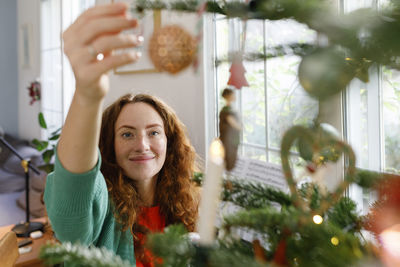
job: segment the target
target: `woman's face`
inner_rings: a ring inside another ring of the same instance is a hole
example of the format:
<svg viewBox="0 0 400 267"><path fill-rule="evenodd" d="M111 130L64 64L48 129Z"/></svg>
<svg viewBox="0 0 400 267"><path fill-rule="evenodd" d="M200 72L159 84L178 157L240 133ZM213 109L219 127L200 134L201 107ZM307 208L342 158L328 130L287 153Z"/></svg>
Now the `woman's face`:
<svg viewBox="0 0 400 267"><path fill-rule="evenodd" d="M165 134L163 120L154 108L148 104L141 102L124 105L115 124L115 137L114 144L117 164L123 169L125 175L136 181L142 181L146 179L150 179L156 177L165 162L167 145L167 139Z"/></svg>

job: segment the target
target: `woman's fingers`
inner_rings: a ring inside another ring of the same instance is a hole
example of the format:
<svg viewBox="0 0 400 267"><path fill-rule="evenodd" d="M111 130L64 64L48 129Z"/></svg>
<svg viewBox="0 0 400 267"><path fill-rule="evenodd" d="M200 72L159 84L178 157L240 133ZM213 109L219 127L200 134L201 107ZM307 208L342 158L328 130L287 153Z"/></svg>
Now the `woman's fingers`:
<svg viewBox="0 0 400 267"><path fill-rule="evenodd" d="M142 42L142 38L137 37L136 35L129 34L119 34L117 35L109 35L103 36L97 39L91 44L87 46L82 47L70 56L69 59L72 65L79 62L80 64L92 62L96 60L97 54L102 53L106 58L114 50L134 47L138 45Z"/></svg>
<svg viewBox="0 0 400 267"><path fill-rule="evenodd" d="M74 46L84 46L94 41L95 39L105 35L115 34L120 32L123 30L132 28L136 27L137 23L136 19L127 19L123 17L119 16L120 17L109 17L93 19L88 21L86 25L78 29L69 28L63 35L65 47Z"/></svg>
<svg viewBox="0 0 400 267"><path fill-rule="evenodd" d="M113 50L134 47L142 41L135 35L122 34L121 32L126 29L134 28L137 24L137 20L128 18L126 14L127 9L127 5L123 3L112 4L96 6L84 12L63 34L64 46L64 51L70 62L75 76L77 91L90 98L103 97L108 90L109 85L107 73L108 71L123 65L136 61L140 55L135 52L128 53L123 51L119 53L114 53ZM105 56L100 60L96 57L101 53Z"/></svg>
<svg viewBox="0 0 400 267"><path fill-rule="evenodd" d="M132 51L133 52L121 53L118 54L114 53L105 57L103 60L95 62L96 63L91 64L89 68L94 72L92 73L105 73L110 70L127 64L132 63L136 61L140 58L141 54L140 52Z"/></svg>
<svg viewBox="0 0 400 267"><path fill-rule="evenodd" d="M128 53L112 54L106 56L103 60L99 61L94 61L93 63L85 65L79 65L74 71L76 80L76 84L77 88L88 88L95 84L97 85L99 80L101 76L104 76L108 71L123 65L135 62L137 60L140 58L140 53L139 53L133 51Z"/></svg>
<svg viewBox="0 0 400 267"><path fill-rule="evenodd" d="M73 25L74 25L79 28L80 27L87 23L87 21L93 18L97 17L110 16L125 15L126 12L128 8L127 4L122 2L119 2L115 3L101 5L97 5L91 8L90 8L81 14L75 21Z"/></svg>
<svg viewBox="0 0 400 267"><path fill-rule="evenodd" d="M119 33L123 30L133 28L137 26L137 19L128 19L124 17L120 16L118 17L109 17L93 19L80 29L77 34L81 37L79 43L83 44L87 44L92 42L96 38L103 35Z"/></svg>

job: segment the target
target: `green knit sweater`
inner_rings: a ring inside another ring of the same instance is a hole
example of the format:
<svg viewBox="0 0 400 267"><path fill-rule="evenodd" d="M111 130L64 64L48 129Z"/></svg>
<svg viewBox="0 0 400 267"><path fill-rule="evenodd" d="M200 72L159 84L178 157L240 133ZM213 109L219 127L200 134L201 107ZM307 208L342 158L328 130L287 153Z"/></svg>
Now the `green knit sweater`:
<svg viewBox="0 0 400 267"><path fill-rule="evenodd" d="M100 152L99 159L96 166L91 170L82 174L75 174L67 171L56 157L54 173L48 174L45 191L44 198L49 219L57 239L63 242L69 241L73 243L78 242L88 246L93 245L97 247L104 247L118 255L124 259L135 265L133 238L129 230L122 232L117 229L121 226L115 220L106 185L103 175L100 171L101 161Z"/></svg>

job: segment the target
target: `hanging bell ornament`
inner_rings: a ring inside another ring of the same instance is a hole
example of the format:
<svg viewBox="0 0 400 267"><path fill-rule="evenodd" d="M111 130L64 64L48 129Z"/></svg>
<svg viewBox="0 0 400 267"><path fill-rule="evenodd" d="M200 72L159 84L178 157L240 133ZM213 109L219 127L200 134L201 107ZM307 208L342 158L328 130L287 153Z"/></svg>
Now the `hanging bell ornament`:
<svg viewBox="0 0 400 267"><path fill-rule="evenodd" d="M156 68L161 71L166 71L172 74L175 74L181 71L190 65L195 58L197 49L197 44L195 39L189 33L179 26L175 25L168 25L156 30L153 34L149 42L149 52L150 58Z"/></svg>

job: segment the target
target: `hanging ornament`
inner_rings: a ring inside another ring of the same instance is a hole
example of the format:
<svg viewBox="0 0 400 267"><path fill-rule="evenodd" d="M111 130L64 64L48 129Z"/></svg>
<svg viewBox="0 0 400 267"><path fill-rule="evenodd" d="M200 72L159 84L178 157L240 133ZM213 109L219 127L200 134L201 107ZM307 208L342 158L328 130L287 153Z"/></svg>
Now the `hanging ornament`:
<svg viewBox="0 0 400 267"><path fill-rule="evenodd" d="M243 33L242 38L240 45L239 50L233 57L232 63L230 68L229 70L231 74L227 84L232 86L238 89L249 86L248 82L246 79L245 75L246 71L243 64L243 56L245 49L247 30L247 19L244 19L242 33Z"/></svg>
<svg viewBox="0 0 400 267"><path fill-rule="evenodd" d="M279 266L285 266L287 265L286 254L286 239L281 239L280 242L279 242L273 257L273 262Z"/></svg>
<svg viewBox="0 0 400 267"><path fill-rule="evenodd" d="M252 242L254 252L254 256L257 261L263 264L267 263L267 260L264 249L261 245L259 239L258 241L257 239Z"/></svg>
<svg viewBox="0 0 400 267"><path fill-rule="evenodd" d="M149 52L151 60L156 68L161 71L166 71L174 75L184 69L192 63L195 57L197 44L195 39L186 31L179 26L175 25L169 25L161 28L153 33L149 43Z"/></svg>
<svg viewBox="0 0 400 267"><path fill-rule="evenodd" d="M379 255L384 264L389 267L400 266L400 245L399 247L400 233L400 176L385 174L382 180L377 186L378 196L378 201L373 206L364 223L365 229L372 231L379 242Z"/></svg>
<svg viewBox="0 0 400 267"><path fill-rule="evenodd" d="M240 88L245 87L249 86L249 85L246 79L245 74L246 71L244 67L242 59L234 59L231 66L229 70L231 74L227 84L233 86L237 89L242 89Z"/></svg>
<svg viewBox="0 0 400 267"><path fill-rule="evenodd" d="M35 81L30 83L30 84L27 89L29 90L29 97L31 98L30 105L33 105L33 103L40 100L41 98L41 85L39 81L37 80Z"/></svg>
<svg viewBox="0 0 400 267"><path fill-rule="evenodd" d="M343 90L355 76L354 66L348 63L343 52L332 48L322 48L306 56L304 56L299 66L298 74L299 76L299 82L308 93L315 98L323 100Z"/></svg>
<svg viewBox="0 0 400 267"><path fill-rule="evenodd" d="M381 182L377 185L378 197L378 201L374 205L369 214L366 221L366 229L367 229L378 235L383 231L388 228L392 226L400 223L400 176L386 174Z"/></svg>

